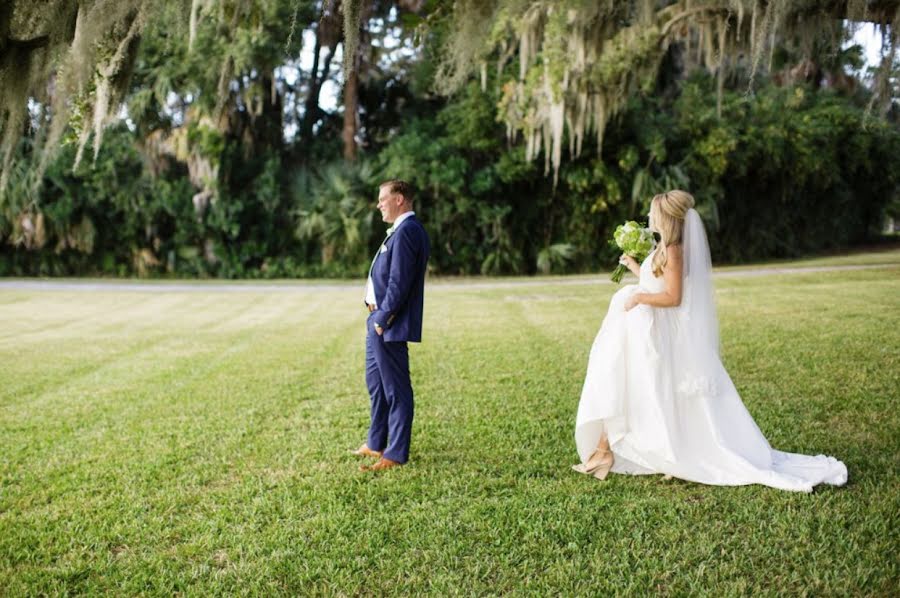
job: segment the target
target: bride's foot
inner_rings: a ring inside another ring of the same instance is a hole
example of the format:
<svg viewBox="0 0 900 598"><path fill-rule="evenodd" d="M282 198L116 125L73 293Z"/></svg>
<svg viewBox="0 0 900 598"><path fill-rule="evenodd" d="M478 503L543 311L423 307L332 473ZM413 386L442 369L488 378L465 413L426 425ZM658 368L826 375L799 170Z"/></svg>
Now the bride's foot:
<svg viewBox="0 0 900 598"><path fill-rule="evenodd" d="M600 480L605 480L614 462L614 457L611 450L598 448L591 456L586 463L574 465L572 468L577 472L591 475Z"/></svg>

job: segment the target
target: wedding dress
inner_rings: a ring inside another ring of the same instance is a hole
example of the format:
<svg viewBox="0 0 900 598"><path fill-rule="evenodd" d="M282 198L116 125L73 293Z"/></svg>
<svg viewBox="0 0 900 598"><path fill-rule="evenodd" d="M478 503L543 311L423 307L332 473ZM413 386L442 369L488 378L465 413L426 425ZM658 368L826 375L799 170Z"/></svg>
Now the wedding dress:
<svg viewBox="0 0 900 598"><path fill-rule="evenodd" d="M686 215L682 244L684 269L682 303L679 307L657 308L641 304L626 312L625 301L635 292L656 293L664 291L664 279L653 275L650 255L641 265L639 284L625 286L613 295L607 314L593 344L577 414L575 437L581 463L587 463L605 432L615 459L611 472L630 474L665 474L686 480L713 485L761 484L784 490L810 492L816 484L845 485L848 473L845 464L826 455L810 456L773 450L747 410L719 358L718 325L713 296L709 250L702 222L693 208Z"/></svg>

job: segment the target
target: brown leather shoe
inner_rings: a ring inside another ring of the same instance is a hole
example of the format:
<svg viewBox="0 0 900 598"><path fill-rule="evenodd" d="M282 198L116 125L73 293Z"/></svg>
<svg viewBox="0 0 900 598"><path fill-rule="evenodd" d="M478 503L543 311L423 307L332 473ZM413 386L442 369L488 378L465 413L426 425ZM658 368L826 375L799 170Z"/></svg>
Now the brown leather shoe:
<svg viewBox="0 0 900 598"><path fill-rule="evenodd" d="M386 458L382 457L377 462L372 465L364 465L360 467L360 471L369 472L376 472L385 470L403 465L402 463L396 462Z"/></svg>
<svg viewBox="0 0 900 598"><path fill-rule="evenodd" d="M375 451L371 449L365 443L357 449L350 452L353 454L359 456L374 458L378 459L382 457L382 451Z"/></svg>

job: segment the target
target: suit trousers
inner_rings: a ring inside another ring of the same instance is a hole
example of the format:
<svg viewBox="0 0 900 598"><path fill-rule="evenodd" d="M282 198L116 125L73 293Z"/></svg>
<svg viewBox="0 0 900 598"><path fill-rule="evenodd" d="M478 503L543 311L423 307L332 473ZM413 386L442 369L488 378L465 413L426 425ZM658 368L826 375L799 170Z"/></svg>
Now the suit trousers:
<svg viewBox="0 0 900 598"><path fill-rule="evenodd" d="M365 378L371 401L371 419L367 443L369 448L376 451L383 451L384 457L399 463L406 463L408 459L414 410L413 393L410 377L409 367L408 344L404 342L387 342L375 332L371 314L367 321Z"/></svg>

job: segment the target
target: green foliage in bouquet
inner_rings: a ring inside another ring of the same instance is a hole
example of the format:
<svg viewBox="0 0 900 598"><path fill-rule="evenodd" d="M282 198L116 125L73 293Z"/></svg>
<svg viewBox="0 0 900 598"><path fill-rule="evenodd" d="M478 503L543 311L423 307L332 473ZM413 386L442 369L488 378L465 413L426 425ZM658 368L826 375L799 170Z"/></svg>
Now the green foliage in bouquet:
<svg viewBox="0 0 900 598"><path fill-rule="evenodd" d="M616 228L612 243L625 253L639 262L643 261L652 250L655 244L653 235L649 228L644 227L634 221L628 221ZM623 264L619 264L610 276L612 281L619 283L627 270Z"/></svg>

